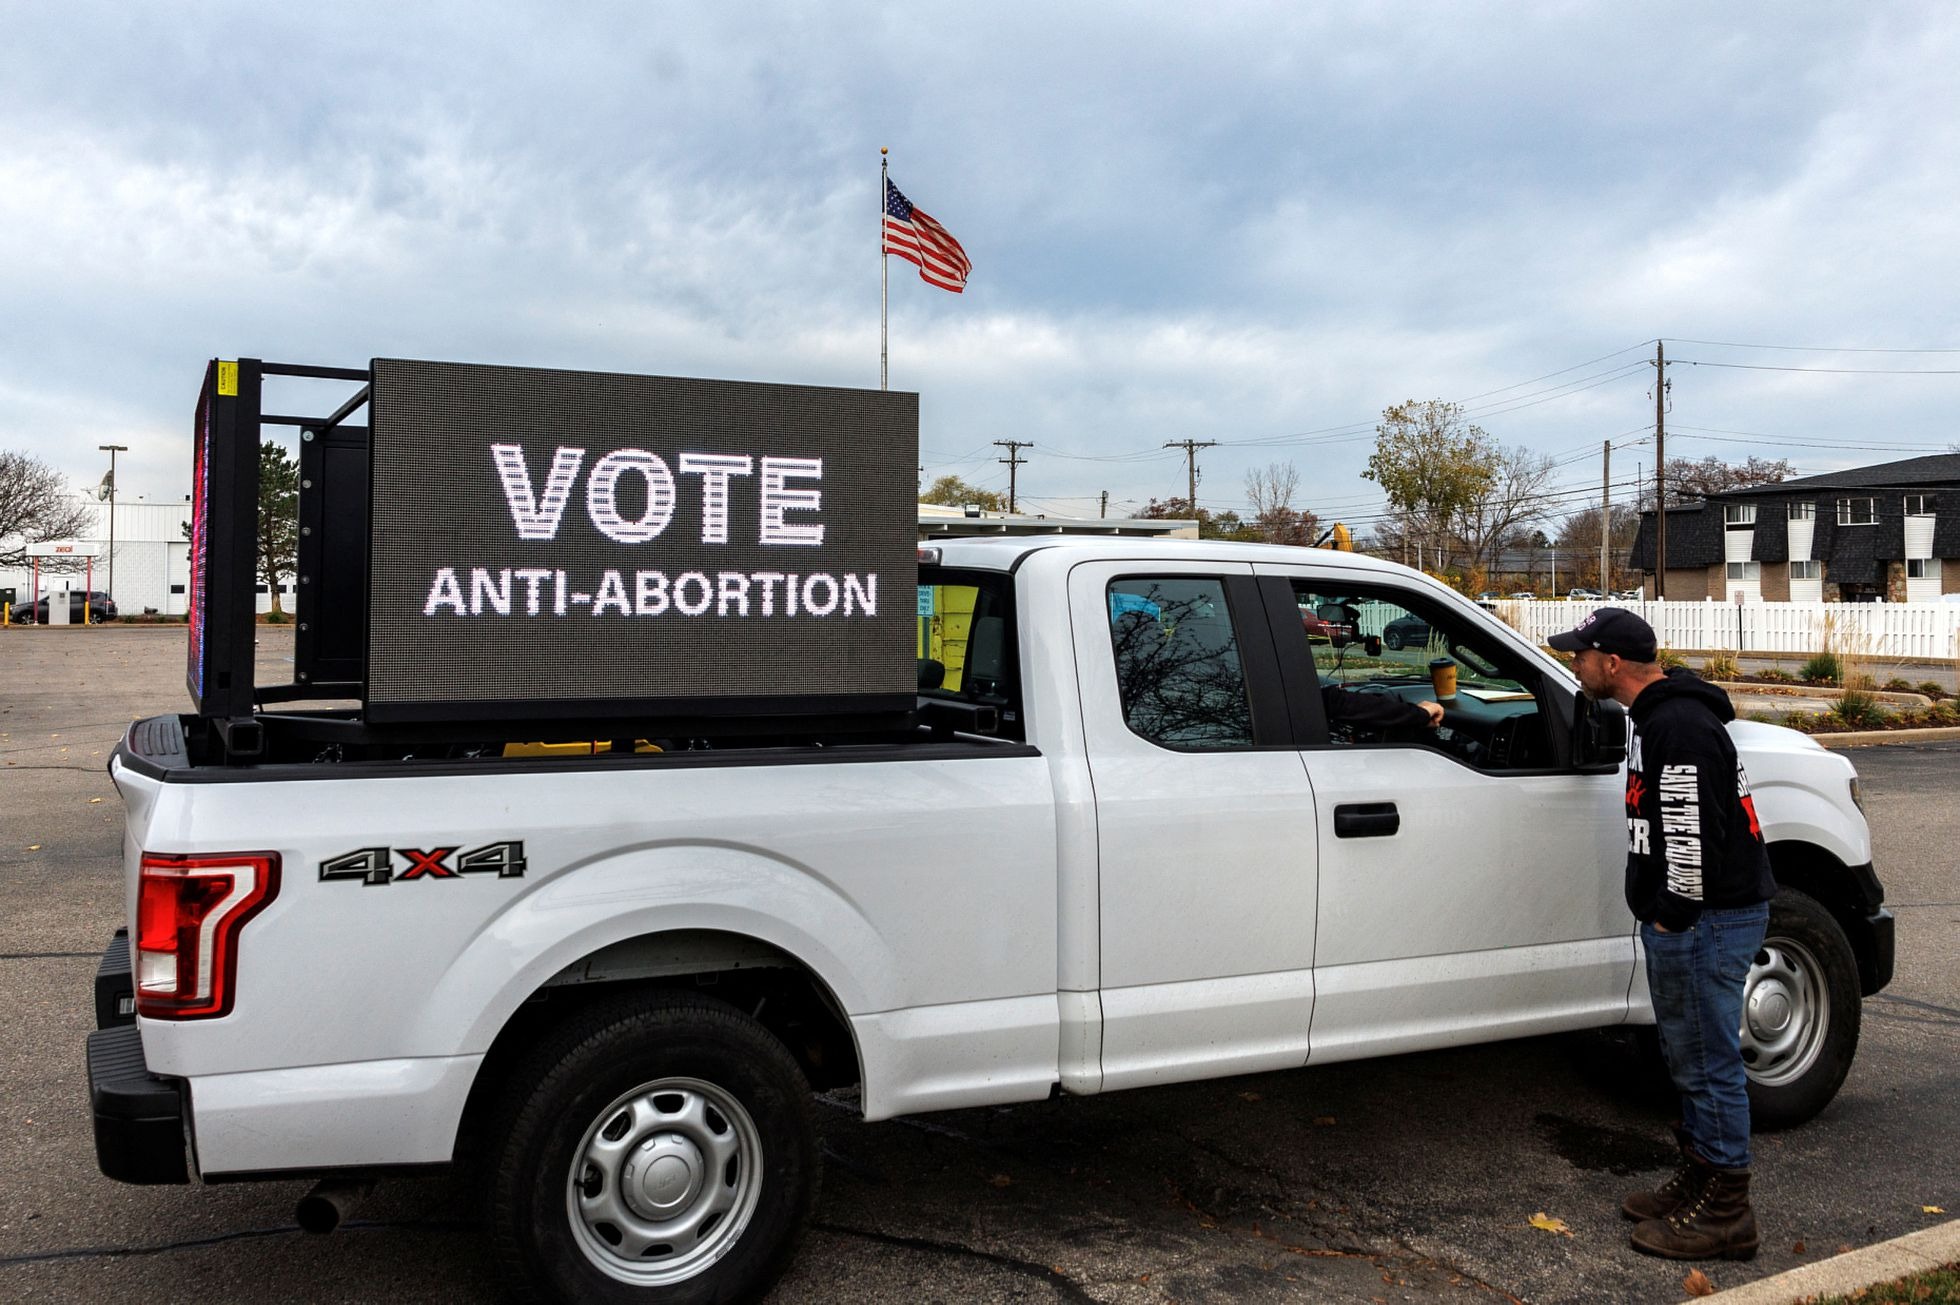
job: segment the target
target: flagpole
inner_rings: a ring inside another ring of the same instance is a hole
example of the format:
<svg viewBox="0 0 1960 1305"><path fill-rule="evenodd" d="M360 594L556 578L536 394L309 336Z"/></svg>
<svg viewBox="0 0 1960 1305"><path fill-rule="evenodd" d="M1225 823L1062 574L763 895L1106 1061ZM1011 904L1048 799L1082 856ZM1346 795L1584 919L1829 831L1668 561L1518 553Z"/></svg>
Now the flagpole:
<svg viewBox="0 0 1960 1305"><path fill-rule="evenodd" d="M883 234L888 192L888 149L881 146L881 180L879 188L879 231L881 286L880 317L880 390L888 390L888 260L884 252Z"/></svg>

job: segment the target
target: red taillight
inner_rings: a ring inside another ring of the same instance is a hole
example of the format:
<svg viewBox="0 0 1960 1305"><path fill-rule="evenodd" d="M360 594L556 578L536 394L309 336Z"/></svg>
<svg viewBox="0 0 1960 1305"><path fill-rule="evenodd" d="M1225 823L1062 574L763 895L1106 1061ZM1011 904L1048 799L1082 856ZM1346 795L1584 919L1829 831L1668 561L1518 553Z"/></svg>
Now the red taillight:
<svg viewBox="0 0 1960 1305"><path fill-rule="evenodd" d="M229 1013L233 1005L238 931L272 899L277 891L280 861L276 853L261 852L187 856L144 853L140 875L135 955L137 1013L148 1018L173 1020L220 1017Z"/></svg>

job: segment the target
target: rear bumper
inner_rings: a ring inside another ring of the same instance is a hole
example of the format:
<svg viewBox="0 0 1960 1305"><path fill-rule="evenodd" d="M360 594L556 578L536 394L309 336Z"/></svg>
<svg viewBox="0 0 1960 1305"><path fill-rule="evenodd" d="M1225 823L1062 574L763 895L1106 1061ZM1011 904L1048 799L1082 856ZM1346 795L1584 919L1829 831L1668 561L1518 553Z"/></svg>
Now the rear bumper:
<svg viewBox="0 0 1960 1305"><path fill-rule="evenodd" d="M140 1035L134 1024L133 992L127 934L119 929L104 953L93 984L97 1031L88 1035L86 1051L93 1129L99 1169L108 1177L132 1184L181 1184L190 1181L186 1156L185 1097L182 1082L150 1073Z"/></svg>
<svg viewBox="0 0 1960 1305"><path fill-rule="evenodd" d="M106 1177L133 1184L181 1184L189 1182L184 1123L184 1095L180 1082L150 1074L138 1029L131 1024L91 1032L87 1039L87 1060L95 1144L99 1168Z"/></svg>

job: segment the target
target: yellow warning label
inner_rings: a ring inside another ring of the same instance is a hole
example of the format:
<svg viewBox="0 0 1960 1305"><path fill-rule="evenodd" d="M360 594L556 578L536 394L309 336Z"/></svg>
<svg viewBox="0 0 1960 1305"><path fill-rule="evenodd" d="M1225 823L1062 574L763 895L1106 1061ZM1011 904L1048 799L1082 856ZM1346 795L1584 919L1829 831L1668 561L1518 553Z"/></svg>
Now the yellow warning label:
<svg viewBox="0 0 1960 1305"><path fill-rule="evenodd" d="M217 364L217 393L222 396L236 396L238 392L238 362L219 360Z"/></svg>

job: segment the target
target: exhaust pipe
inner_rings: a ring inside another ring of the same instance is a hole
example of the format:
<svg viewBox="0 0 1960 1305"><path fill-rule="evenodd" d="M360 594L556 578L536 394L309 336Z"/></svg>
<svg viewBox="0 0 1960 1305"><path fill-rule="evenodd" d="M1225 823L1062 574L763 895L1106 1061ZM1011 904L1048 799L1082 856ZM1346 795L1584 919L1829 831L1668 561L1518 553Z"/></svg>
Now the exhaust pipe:
<svg viewBox="0 0 1960 1305"><path fill-rule="evenodd" d="M320 1180L297 1204L295 1214L296 1222L303 1231L315 1234L327 1234L332 1232L353 1213L372 1191L374 1181L331 1177Z"/></svg>

